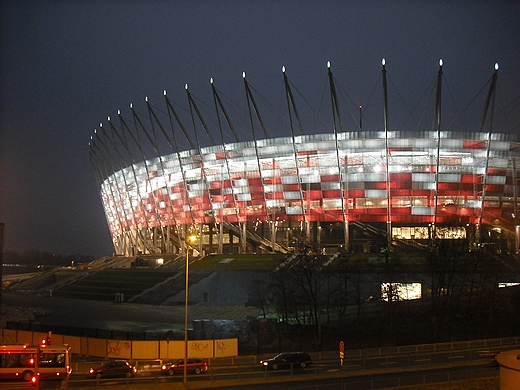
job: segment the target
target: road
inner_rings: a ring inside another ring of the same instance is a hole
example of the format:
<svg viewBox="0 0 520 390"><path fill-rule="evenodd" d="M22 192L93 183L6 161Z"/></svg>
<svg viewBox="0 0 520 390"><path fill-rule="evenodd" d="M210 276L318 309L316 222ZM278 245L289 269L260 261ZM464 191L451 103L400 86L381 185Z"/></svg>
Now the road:
<svg viewBox="0 0 520 390"><path fill-rule="evenodd" d="M368 384L375 386L382 377L385 384L391 377L393 381L442 381L450 379L450 375L469 375L473 377L480 372L489 375L495 375L496 367L491 366L494 362L493 354L501 350L520 349L519 345L504 345L491 350L480 348L469 350L445 351L429 353L346 359L343 366L339 367L339 359L317 361L314 367L292 374L288 372L264 372L255 365L220 366L213 363L208 374L189 378L190 388L232 388L243 381L249 383L247 388L252 388L252 383L262 383L262 388L275 388L280 385L270 382L282 382L284 389L294 386L306 386L317 381L324 390L326 384L331 383L330 389L336 389L339 383L349 383L349 390L356 387L357 382L361 383L360 388L369 389ZM3 294L2 314L5 307L37 308L43 315L37 318L38 322L43 323L111 329L153 331L172 329L175 323L184 323L184 308L173 306L159 306L110 302L82 301L60 298L18 294ZM182 388L182 379L158 377L152 373L142 372L130 381L132 390L147 389L152 383L160 387L164 384L168 389ZM92 380L85 382L86 374L72 376L68 386L79 389L95 386L96 382ZM205 317L210 313L208 307L192 307L189 312L196 318L199 309ZM0 388L7 389L7 382L0 382ZM474 364L480 365L472 368L462 366ZM28 386L22 383L14 383L13 386ZM109 384L117 387L117 380ZM121 387L127 388L123 380ZM76 374L82 373L75 369Z"/></svg>
<svg viewBox="0 0 520 390"><path fill-rule="evenodd" d="M519 346L502 346L492 351L477 348L465 350L402 354L383 357L371 357L355 359L345 359L341 367L339 359L318 360L310 367L303 369L283 370L276 371L266 370L257 364L238 364L230 365L213 360L208 373L199 375L190 375L188 381L190 389L216 388L231 389L245 388L250 389L310 389L319 390L345 388L352 390L382 389L400 386L414 386L464 380L478 378L495 378L498 374L498 367L493 355L501 349L506 350ZM99 386L130 388L134 390L146 389L152 386L156 389L183 389L182 375L170 377L160 375L156 366L145 362L138 362L139 372L135 377L128 379L102 379L98 381L88 377L88 362L76 367L68 383L68 387L78 389L87 389ZM42 382L42 388L60 388L60 383ZM23 387L11 387L15 390Z"/></svg>

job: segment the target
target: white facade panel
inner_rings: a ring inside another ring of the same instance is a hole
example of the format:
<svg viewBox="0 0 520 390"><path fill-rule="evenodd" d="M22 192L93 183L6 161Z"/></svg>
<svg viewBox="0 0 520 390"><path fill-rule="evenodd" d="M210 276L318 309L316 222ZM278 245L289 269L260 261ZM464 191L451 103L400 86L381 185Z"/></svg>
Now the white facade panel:
<svg viewBox="0 0 520 390"><path fill-rule="evenodd" d="M376 190L366 189L365 192L366 198L386 198L387 194L387 191L385 190Z"/></svg>
<svg viewBox="0 0 520 390"><path fill-rule="evenodd" d="M488 184L504 185L506 181L506 177L504 176L488 176L486 182Z"/></svg>
<svg viewBox="0 0 520 390"><path fill-rule="evenodd" d="M439 177L439 182L456 183L460 182L461 180L461 175L459 174L453 173L447 174L449 173L441 173L437 176Z"/></svg>
<svg viewBox="0 0 520 390"><path fill-rule="evenodd" d="M301 206L289 206L285 208L288 215L298 215L303 214Z"/></svg>
<svg viewBox="0 0 520 390"><path fill-rule="evenodd" d="M301 199L301 193L298 191L291 191L289 192L284 192L284 199L290 200Z"/></svg>
<svg viewBox="0 0 520 390"><path fill-rule="evenodd" d="M412 206L412 215L434 215L434 208L432 207L420 207Z"/></svg>

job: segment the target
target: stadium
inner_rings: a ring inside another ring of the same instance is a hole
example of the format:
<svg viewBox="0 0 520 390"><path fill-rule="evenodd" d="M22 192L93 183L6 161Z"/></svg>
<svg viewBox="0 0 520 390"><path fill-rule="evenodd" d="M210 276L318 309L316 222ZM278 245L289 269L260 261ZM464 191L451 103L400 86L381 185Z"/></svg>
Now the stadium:
<svg viewBox="0 0 520 390"><path fill-rule="evenodd" d="M201 253L289 253L296 240L304 239L322 253L352 252L367 253L381 251L381 246L424 245L435 239L467 239L471 246L494 245L498 251L517 253L519 232L517 217L518 213L517 159L520 155L520 139L513 133L494 131L493 120L498 64L489 81L479 125L471 131L450 131L441 126L443 71L442 60L435 76L432 125L426 130L389 130L387 72L383 59L381 76L383 121L380 130L363 130L361 111L354 130L345 130L338 85L328 63L329 122L324 133L305 134L293 87L283 67L284 97L287 106L284 125L287 135L269 136L257 96L243 73L249 140L240 140L221 93L210 80L214 108L202 103L185 87L189 109L181 110L164 90L165 108L156 108L146 99L146 114L141 114L131 105L131 118L125 118L119 110L117 118L96 129L89 144L89 152L116 255L125 256L183 253L187 245L192 245ZM187 244L189 236L197 236L197 243Z"/></svg>

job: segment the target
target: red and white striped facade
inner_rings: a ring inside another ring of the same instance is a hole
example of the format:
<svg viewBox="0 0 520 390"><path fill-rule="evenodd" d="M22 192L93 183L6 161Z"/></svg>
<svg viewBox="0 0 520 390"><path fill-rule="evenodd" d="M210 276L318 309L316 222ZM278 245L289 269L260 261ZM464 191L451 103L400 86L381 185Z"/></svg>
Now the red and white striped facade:
<svg viewBox="0 0 520 390"><path fill-rule="evenodd" d="M208 252L255 251L284 251L290 244L291 230L299 230L320 245L353 247L351 230L355 226L382 226L394 239L429 239L433 233L439 238L462 237L471 229L487 227L513 232L517 224L518 194L516 165L520 152L520 139L508 134L441 132L368 132L358 131L267 139L218 145L168 154L136 163L106 175L100 183L100 191L116 254L178 253L189 229L197 232L201 249ZM335 236L332 229L344 231Z"/></svg>

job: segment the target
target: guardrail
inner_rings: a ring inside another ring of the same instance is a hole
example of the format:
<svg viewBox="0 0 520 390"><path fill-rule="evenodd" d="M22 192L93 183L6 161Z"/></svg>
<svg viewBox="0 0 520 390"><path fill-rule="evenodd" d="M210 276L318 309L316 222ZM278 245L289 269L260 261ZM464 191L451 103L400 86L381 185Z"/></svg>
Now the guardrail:
<svg viewBox="0 0 520 390"><path fill-rule="evenodd" d="M210 365L208 372L200 375L190 375L189 382L193 383L194 388L215 388L263 384L268 389L270 384L284 383L284 388L291 389L309 389L311 385L314 390L363 389L363 390L420 386L427 385L438 385L442 383L489 379L487 383L496 382L499 372L498 367L487 366L485 362L476 365L476 362L463 364L434 364L411 367L387 367L375 369L360 368L354 371L338 366L337 360L335 366L328 365L323 362L317 362L308 368L284 370L279 372L263 369L258 365L240 365L232 366ZM122 379L106 379L96 380L95 386L107 385L109 380L111 386L119 385L118 389L147 389L153 384L153 389L185 389L181 379L182 375L171 377L160 374L159 363L147 364L140 362L138 373L137 377ZM71 385L76 388L83 383L89 387L93 385L93 378L88 378L88 374L84 371L73 376L69 380ZM68 387L67 383L61 387Z"/></svg>
<svg viewBox="0 0 520 390"><path fill-rule="evenodd" d="M400 367L423 367L428 365L460 363L469 364L489 364L496 365L495 356L503 351L520 348L520 344L506 344L497 342L486 345L476 344L472 346L468 344L446 343L459 349L447 349L445 345L426 351L420 348L411 349L407 352L393 353L388 348L377 353L368 353L364 355L346 357L341 361L338 352L332 351L310 354L314 362L309 366L311 371L318 371L318 367L336 367L338 371L368 370L392 368L398 362ZM274 356L270 355L254 355L210 358L206 359L211 373L231 369L239 376L241 372L245 372L261 367L259 361ZM131 359L140 373L148 373L159 372L163 363L172 359ZM73 362L73 372L86 374L93 363L88 361Z"/></svg>

